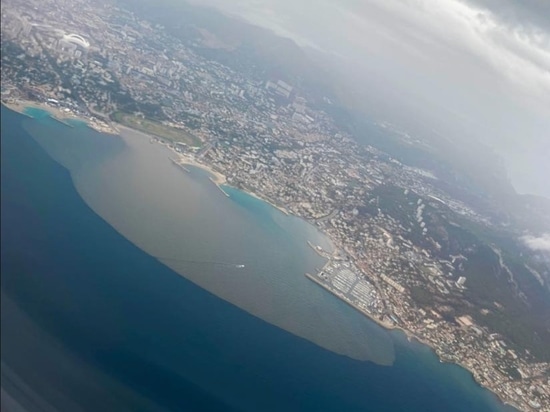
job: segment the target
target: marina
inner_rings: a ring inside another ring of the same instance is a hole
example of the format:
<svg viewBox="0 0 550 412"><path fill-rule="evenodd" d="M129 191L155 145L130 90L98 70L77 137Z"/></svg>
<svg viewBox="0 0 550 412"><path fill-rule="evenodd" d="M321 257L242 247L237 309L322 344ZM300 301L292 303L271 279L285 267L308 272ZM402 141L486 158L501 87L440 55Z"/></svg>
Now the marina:
<svg viewBox="0 0 550 412"><path fill-rule="evenodd" d="M381 299L374 285L365 279L349 264L330 260L314 276L306 272L305 276L347 303L348 304L370 318L376 313L378 304ZM308 245L313 246L309 241Z"/></svg>
<svg viewBox="0 0 550 412"><path fill-rule="evenodd" d="M308 273L304 273L307 278L326 290L346 303L366 316L370 318L371 314L364 309L355 304L348 299L342 294L330 287L325 283L319 280L317 276L312 275Z"/></svg>

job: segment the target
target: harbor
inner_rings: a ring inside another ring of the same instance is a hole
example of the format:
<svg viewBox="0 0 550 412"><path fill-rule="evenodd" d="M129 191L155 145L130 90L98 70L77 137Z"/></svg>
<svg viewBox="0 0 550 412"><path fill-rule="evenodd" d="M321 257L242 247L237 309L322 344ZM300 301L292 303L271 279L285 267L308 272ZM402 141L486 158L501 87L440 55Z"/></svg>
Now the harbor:
<svg viewBox="0 0 550 412"><path fill-rule="evenodd" d="M366 316L370 318L372 317L372 314L368 312L364 309L345 297L345 296L329 286L328 284L319 280L317 276L309 274L310 273L305 273L305 275L308 279L312 281L329 292L346 303Z"/></svg>
<svg viewBox="0 0 550 412"><path fill-rule="evenodd" d="M380 313L381 303L382 299L374 284L366 279L348 262L342 262L330 260L314 275L305 272L305 276L363 314L373 319L375 315ZM318 249L308 242L308 245L320 253Z"/></svg>

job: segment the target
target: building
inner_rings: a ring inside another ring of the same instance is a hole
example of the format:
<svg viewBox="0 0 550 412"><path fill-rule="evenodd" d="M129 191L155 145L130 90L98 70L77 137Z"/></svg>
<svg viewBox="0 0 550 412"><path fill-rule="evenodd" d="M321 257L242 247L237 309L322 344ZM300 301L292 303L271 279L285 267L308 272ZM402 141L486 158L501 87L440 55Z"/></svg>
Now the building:
<svg viewBox="0 0 550 412"><path fill-rule="evenodd" d="M459 288L463 289L466 281L466 277L462 276L456 281L456 286Z"/></svg>
<svg viewBox="0 0 550 412"><path fill-rule="evenodd" d="M266 89L278 95L287 99L289 99L293 90L293 87L289 85L285 82L279 79L276 83L271 81L267 81L266 85Z"/></svg>
<svg viewBox="0 0 550 412"><path fill-rule="evenodd" d="M82 57L86 58L90 44L85 38L77 34L65 34L57 43L57 49L64 53L68 54L73 57L78 58Z"/></svg>

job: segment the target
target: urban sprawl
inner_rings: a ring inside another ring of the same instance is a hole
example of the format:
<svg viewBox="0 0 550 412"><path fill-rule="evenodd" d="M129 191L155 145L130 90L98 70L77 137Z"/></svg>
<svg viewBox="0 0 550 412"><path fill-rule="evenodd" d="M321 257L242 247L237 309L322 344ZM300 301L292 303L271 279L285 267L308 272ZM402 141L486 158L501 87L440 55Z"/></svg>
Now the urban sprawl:
<svg viewBox="0 0 550 412"><path fill-rule="evenodd" d="M450 300L463 301L469 288L475 287L461 270L468 261L467 253L451 253L438 242L443 227L450 233L465 220L481 226L492 224L486 216L442 190L430 171L405 165L371 146L359 144L352 136L339 129L329 115L310 104L306 94L280 78L252 78L203 56L192 48L192 42L173 37L162 27L143 20L128 11L108 3L82 0L48 1L27 0L2 3L2 101L12 107L29 102L50 106L55 113L86 118L91 126L103 132L116 133L117 123L138 129L173 148L178 162L197 162L224 176L227 184L257 195L285 212L301 217L315 225L333 241L333 252L310 245L328 261L318 273L306 274L314 287L322 287L385 327L399 329L432 347L443 361L458 363L468 369L477 381L520 410L550 410L549 365L510 344L504 336L477 322L471 314L458 312L445 303ZM378 125L414 145L415 138L389 124ZM498 310L498 301L493 306L479 309L483 314ZM506 264L500 261L500 271L507 272ZM211 44L213 35L205 36Z"/></svg>

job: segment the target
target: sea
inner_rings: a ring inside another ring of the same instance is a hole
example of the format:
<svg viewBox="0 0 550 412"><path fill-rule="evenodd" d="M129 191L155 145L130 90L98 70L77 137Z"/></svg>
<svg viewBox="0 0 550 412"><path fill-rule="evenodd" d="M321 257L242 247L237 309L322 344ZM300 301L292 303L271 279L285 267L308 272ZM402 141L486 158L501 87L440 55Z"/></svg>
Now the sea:
<svg viewBox="0 0 550 412"><path fill-rule="evenodd" d="M331 242L313 226L239 190L224 185L225 194L209 180L207 171L190 167L188 173L172 164L173 152L137 132L125 130L120 137L97 133L79 121L58 122L41 110L28 108L23 115L1 106L1 343L2 411L368 411L376 412L515 411L475 383L470 373L456 365L441 363L431 349L417 342L410 342L402 332L385 330L304 277L325 263L307 244L307 240L330 250Z"/></svg>

